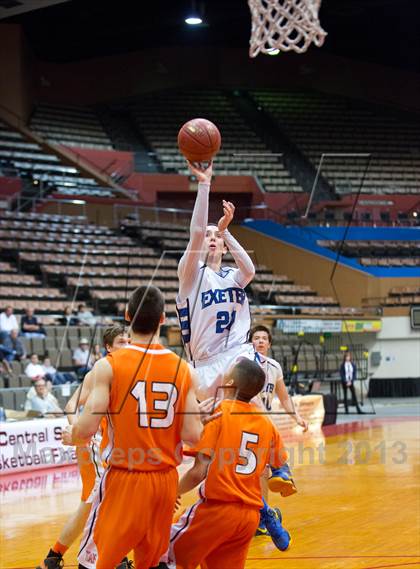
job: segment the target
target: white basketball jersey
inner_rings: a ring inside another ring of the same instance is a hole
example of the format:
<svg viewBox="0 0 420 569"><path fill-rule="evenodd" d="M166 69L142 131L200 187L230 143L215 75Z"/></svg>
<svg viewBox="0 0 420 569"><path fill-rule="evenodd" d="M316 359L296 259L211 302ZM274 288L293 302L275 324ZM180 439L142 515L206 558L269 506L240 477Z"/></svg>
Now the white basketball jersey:
<svg viewBox="0 0 420 569"><path fill-rule="evenodd" d="M181 304L177 298L177 309L183 341L190 361L199 361L208 359L224 351L246 342L251 323L249 305L246 293L243 288L238 285L234 278L239 270L229 267L223 267L217 273L203 264L200 271L196 286L187 299Z"/></svg>
<svg viewBox="0 0 420 569"><path fill-rule="evenodd" d="M269 411L271 410L272 402L278 377L283 375L282 369L279 363L275 360L258 353L257 356L257 360L265 373L265 383L260 395L266 409Z"/></svg>

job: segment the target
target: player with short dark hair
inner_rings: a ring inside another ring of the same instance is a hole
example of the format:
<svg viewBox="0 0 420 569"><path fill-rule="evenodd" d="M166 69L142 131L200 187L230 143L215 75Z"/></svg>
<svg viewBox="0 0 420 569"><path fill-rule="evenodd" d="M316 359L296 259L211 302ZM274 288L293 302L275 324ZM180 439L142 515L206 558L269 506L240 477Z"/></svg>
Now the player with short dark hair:
<svg viewBox="0 0 420 569"><path fill-rule="evenodd" d="M178 491L181 496L200 484L198 501L184 513L171 529L170 547L164 559L169 569L194 569L200 565L209 569L231 568L240 569L244 567L249 546L257 528L263 501L261 495L260 478L268 462L278 468L285 463L287 456L280 434L270 419L263 415L259 406L253 403L252 399L259 394L264 384L265 375L259 364L247 359L242 359L226 374L223 385L225 397L218 409L222 415L205 426L200 442L193 448L196 454L194 466L180 479ZM277 520L268 513L266 519L267 525L276 524ZM284 541L289 544L289 536L283 529Z"/></svg>
<svg viewBox="0 0 420 569"><path fill-rule="evenodd" d="M127 307L127 318L130 322L130 327L134 334L154 334L159 327L164 311L164 298L162 292L156 286L146 286L144 285L137 288L130 297Z"/></svg>
<svg viewBox="0 0 420 569"><path fill-rule="evenodd" d="M86 446L79 446L76 450L77 458L82 484L81 500L78 508L65 524L56 543L52 546L43 562L37 569L57 569L63 566L63 556L82 532L89 515L94 493L98 487L104 470L101 454L101 449L105 448L107 440L106 427L106 422L104 418L99 429ZM70 424L74 423L79 406L84 405L92 388L94 367L84 378L83 382L74 393L67 403L65 409ZM108 354L112 353L121 348L126 346L129 340L124 327L120 325L113 325L106 329L103 336L103 344Z"/></svg>
<svg viewBox="0 0 420 569"><path fill-rule="evenodd" d="M175 503L178 478L176 467L182 458L182 440L197 444L202 431L200 412L195 395L194 370L174 353L159 344L160 326L165 322L163 294L155 287L138 287L128 302L127 316L132 321L131 344L100 360L95 364L94 384L81 414L75 423L63 432L64 444L84 445L96 432L103 416L107 416L110 443L105 451L107 468L94 499L79 551L79 568L108 569L117 565L128 552L134 549L135 567L146 569L158 563L167 546Z"/></svg>

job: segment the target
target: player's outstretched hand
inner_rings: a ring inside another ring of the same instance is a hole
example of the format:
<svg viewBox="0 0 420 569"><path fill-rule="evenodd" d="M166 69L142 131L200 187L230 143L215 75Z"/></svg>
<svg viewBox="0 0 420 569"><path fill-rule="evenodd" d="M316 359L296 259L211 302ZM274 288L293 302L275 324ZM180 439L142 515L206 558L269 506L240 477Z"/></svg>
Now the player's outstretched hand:
<svg viewBox="0 0 420 569"><path fill-rule="evenodd" d="M222 415L221 411L215 411L220 404L221 400L212 397L205 400L199 404L200 416L201 421L204 425Z"/></svg>
<svg viewBox="0 0 420 569"><path fill-rule="evenodd" d="M309 426L308 422L302 417L299 414L298 416L297 414L296 419L297 424L303 428L303 432L305 432L308 430Z"/></svg>
<svg viewBox="0 0 420 569"><path fill-rule="evenodd" d="M224 214L220 219L218 223L218 229L220 232L226 230L233 218L235 210L235 208L234 203L223 200L223 202L222 202Z"/></svg>
<svg viewBox="0 0 420 569"><path fill-rule="evenodd" d="M63 429L62 434L62 441L63 445L68 445L72 446L73 445L72 438L72 429L73 429L72 425L68 425Z"/></svg>
<svg viewBox="0 0 420 569"><path fill-rule="evenodd" d="M211 161L207 167L203 169L202 163L194 162L187 161L191 174L195 176L200 183L209 183L210 185L213 173L212 167L213 169L213 162Z"/></svg>

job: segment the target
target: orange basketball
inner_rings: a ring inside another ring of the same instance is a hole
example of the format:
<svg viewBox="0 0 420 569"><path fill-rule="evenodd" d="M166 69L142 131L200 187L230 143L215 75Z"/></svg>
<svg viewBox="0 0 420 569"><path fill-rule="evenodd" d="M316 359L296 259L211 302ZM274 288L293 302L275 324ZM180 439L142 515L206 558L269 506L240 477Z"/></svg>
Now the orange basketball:
<svg viewBox="0 0 420 569"><path fill-rule="evenodd" d="M215 124L206 119L201 118L197 118L189 121L182 126L178 134L178 146L181 153L191 162L205 162L209 161L216 155L220 148L221 144L221 136L219 131Z"/></svg>

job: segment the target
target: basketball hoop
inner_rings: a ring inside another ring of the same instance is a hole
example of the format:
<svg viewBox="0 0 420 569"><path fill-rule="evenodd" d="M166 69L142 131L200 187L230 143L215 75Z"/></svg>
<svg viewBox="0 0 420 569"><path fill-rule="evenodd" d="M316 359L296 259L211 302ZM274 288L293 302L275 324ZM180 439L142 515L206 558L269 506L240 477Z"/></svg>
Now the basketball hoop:
<svg viewBox="0 0 420 569"><path fill-rule="evenodd" d="M301 54L306 51L312 42L318 47L323 45L326 33L321 27L318 16L321 0L248 0L252 18L252 25L250 43L250 57L256 57L260 52L268 54L273 53L273 50L288 51L294 51Z"/></svg>

